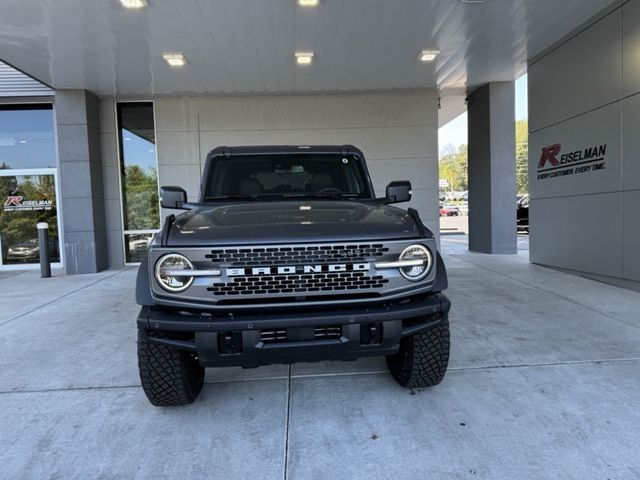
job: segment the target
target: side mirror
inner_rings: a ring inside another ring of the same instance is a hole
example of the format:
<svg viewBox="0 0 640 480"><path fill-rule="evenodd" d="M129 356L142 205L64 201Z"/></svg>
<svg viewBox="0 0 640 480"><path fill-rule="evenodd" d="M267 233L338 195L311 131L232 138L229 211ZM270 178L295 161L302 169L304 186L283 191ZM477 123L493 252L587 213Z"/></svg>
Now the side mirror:
<svg viewBox="0 0 640 480"><path fill-rule="evenodd" d="M180 187L174 186L161 186L160 189L160 203L163 208L178 209L183 209L183 204L187 202L187 194L185 190Z"/></svg>
<svg viewBox="0 0 640 480"><path fill-rule="evenodd" d="M387 185L386 190L386 199L387 203L396 203L405 202L411 200L411 183L408 181L392 181Z"/></svg>

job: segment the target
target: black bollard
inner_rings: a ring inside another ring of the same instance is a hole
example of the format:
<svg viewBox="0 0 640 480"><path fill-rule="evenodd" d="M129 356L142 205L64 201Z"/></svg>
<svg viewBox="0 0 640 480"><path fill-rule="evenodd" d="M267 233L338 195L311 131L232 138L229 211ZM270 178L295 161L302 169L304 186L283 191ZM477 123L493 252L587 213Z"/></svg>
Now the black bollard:
<svg viewBox="0 0 640 480"><path fill-rule="evenodd" d="M37 223L39 250L39 254L41 274L41 278L47 278L51 277L50 255L49 246L48 223L44 222Z"/></svg>

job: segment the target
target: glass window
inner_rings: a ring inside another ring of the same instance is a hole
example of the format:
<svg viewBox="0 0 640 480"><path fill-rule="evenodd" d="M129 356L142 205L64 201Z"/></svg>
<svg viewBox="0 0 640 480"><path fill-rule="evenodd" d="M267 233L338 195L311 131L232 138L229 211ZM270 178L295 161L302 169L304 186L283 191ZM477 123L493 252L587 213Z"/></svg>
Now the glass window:
<svg viewBox="0 0 640 480"><path fill-rule="evenodd" d="M25 176L5 175L0 175L0 199L2 203L0 213L0 251L3 265L22 264L39 262L39 251L36 225L40 222L47 222L49 226L49 247L52 262L60 262L54 174L49 174Z"/></svg>
<svg viewBox="0 0 640 480"><path fill-rule="evenodd" d="M0 169L56 168L56 152L53 121L53 112L51 104L39 105L0 105Z"/></svg>
<svg viewBox="0 0 640 480"><path fill-rule="evenodd" d="M158 195L158 184L155 145L155 134L153 104L149 102L136 102L134 103L119 103L117 107L120 151L120 163L126 262L138 262L147 254L142 241L147 238L160 227L160 217Z"/></svg>
<svg viewBox="0 0 640 480"><path fill-rule="evenodd" d="M302 195L325 194L331 195L340 194L361 198L370 198L369 190L360 161L351 156L315 154L309 155L285 154L277 155L234 156L229 158L215 158L208 180L205 200L214 200L220 197L255 195L262 196Z"/></svg>
<svg viewBox="0 0 640 480"><path fill-rule="evenodd" d="M127 262L141 262L147 255L147 248L153 236L152 232L143 234L125 234L125 251Z"/></svg>

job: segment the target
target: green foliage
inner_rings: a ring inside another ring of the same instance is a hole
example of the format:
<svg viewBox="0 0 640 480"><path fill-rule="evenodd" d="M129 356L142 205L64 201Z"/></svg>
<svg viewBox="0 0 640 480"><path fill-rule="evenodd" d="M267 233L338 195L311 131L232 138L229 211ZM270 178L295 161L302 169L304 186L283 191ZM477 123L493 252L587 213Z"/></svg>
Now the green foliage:
<svg viewBox="0 0 640 480"><path fill-rule="evenodd" d="M516 158L516 186L518 194L526 194L528 191L528 122L525 118L524 120L517 120L515 125L516 137L516 150L515 154Z"/></svg>
<svg viewBox="0 0 640 480"><path fill-rule="evenodd" d="M47 222L49 226L49 235L53 245L52 260L57 261L58 257L57 248L57 221L55 195L55 187L53 175L36 175L23 177L13 176L0 176L0 231L3 254L6 255L8 248L26 244L37 245L37 232L36 225L40 222ZM3 206L6 196L15 195L23 196L25 200L51 200L54 204L50 210L12 211L5 211Z"/></svg>
<svg viewBox="0 0 640 480"><path fill-rule="evenodd" d="M138 230L155 229L159 228L158 180L157 179L157 173L155 168L145 171L137 165L131 165L126 167L123 179L125 210L127 213L127 217L125 221L125 229L130 230Z"/></svg>
<svg viewBox="0 0 640 480"><path fill-rule="evenodd" d="M468 189L467 160L467 145L462 145L456 150L454 146L450 144L445 146L440 159L440 178L448 181L447 191L464 191Z"/></svg>

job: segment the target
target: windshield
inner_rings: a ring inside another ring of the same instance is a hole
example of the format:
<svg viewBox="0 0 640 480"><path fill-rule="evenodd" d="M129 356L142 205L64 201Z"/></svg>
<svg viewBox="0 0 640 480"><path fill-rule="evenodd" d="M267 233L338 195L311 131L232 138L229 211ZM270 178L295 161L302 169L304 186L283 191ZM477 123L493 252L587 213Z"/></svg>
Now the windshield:
<svg viewBox="0 0 640 480"><path fill-rule="evenodd" d="M284 198L300 196L318 197L371 198L368 183L361 163L351 155L319 154L308 155L285 154L281 155L259 155L224 157L215 158L210 170L205 191L205 201L239 197L267 197Z"/></svg>

